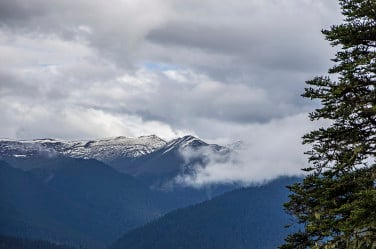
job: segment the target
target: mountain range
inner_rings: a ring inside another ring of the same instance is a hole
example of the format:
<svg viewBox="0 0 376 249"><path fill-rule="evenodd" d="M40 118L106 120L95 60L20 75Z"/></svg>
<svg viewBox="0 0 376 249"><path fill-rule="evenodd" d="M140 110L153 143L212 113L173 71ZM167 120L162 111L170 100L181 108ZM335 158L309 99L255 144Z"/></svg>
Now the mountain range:
<svg viewBox="0 0 376 249"><path fill-rule="evenodd" d="M196 188L177 184L174 180L177 176L194 173L192 169L194 165L199 164L204 167L208 160L207 156L202 150L220 156L224 159L242 145L238 142L232 146L223 146L207 143L193 136L187 136L167 142L153 135L136 138L120 137L86 141L67 141L50 139L26 140L0 139L0 234L32 239L42 239L54 242L97 249L104 248L109 245L115 248L146 248L138 245L128 246L129 238L140 240L143 233L148 241L155 241L155 248L176 248L164 247L168 241L162 242L155 239L150 231L165 230L164 238L168 238L174 227L179 226L183 230L188 229L193 237L194 231L201 233L199 227L211 227L217 223L203 225L199 222L209 219L209 223L215 220L226 227L226 222L220 222L226 212L231 213L230 208L221 211L220 207L236 203L235 207L243 208L232 213L235 219L244 219L234 214L248 215L247 208L253 205L251 213L260 218L266 208L276 209L275 218L279 230L285 221L281 203L288 195L282 183L273 186L279 197L275 199L270 191L266 194L257 187L251 187L249 191L242 189L250 195L231 192L222 197L223 193L239 188L238 184L219 184ZM190 212L197 214L190 225L180 218L190 214ZM256 220L248 224L256 224L260 227L270 227L261 220ZM258 193L267 198L258 205ZM257 242L252 237L246 238L251 244L241 244L250 245ZM166 218L171 226L164 230ZM216 237L215 233L207 235L212 239ZM151 230L146 224L152 221ZM245 240L242 236L233 240ZM220 195L223 201L216 201ZM175 242L180 244L178 236ZM188 150L190 156L185 155ZM203 202L197 206L190 206ZM185 248L192 248L188 244Z"/></svg>
<svg viewBox="0 0 376 249"><path fill-rule="evenodd" d="M57 155L61 155L74 158L95 159L105 162L109 162L121 158L136 158L148 154L153 151L166 145L168 143L160 138L154 135L142 136L137 138L121 137L110 138L94 140L83 140L71 141L52 139L18 140L4 139L0 139L0 155L4 158L28 158L44 156L45 157L53 157Z"/></svg>

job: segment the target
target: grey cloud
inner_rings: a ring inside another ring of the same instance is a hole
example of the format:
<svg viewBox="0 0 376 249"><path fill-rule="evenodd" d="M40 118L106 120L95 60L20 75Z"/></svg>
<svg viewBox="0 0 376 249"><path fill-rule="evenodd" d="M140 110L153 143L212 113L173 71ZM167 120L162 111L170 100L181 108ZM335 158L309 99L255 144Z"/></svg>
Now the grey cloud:
<svg viewBox="0 0 376 249"><path fill-rule="evenodd" d="M12 1L1 1L0 4L0 19L3 23L10 24L15 22L18 20L28 20L32 17L34 16L38 16L42 15L46 13L46 6L42 4L42 1L38 1L28 2L20 0L16 0Z"/></svg>
<svg viewBox="0 0 376 249"><path fill-rule="evenodd" d="M195 1L187 1L177 6L181 13L159 28L151 31L147 37L152 41L167 46L173 45L181 47L196 48L208 53L217 53L237 56L242 58L241 61L258 65L266 63L265 67L271 64L275 67L301 70L303 66L310 67L314 66L320 68L320 63L312 62L312 57L317 60L318 51L326 52L325 43L319 34L320 30L339 20L339 14L333 14L339 7L327 1L320 1L305 3L294 1L270 1L260 3L256 1L235 1L230 6L219 2L206 1L199 4Z"/></svg>
<svg viewBox="0 0 376 249"><path fill-rule="evenodd" d="M236 123L265 122L274 117L281 117L292 113L299 112L300 108L295 107L289 103L283 104L271 100L275 96L270 96L268 92L261 88L254 88L241 84L234 84L228 85L224 83L214 81L209 78L205 77L184 71L173 71L174 77L179 78L184 82L177 83L174 79L158 74L157 79L154 79L156 86L154 90L144 94L132 96L128 100L118 102L119 106L128 105L128 109L133 110L138 110L142 113L146 113L150 112L160 120L167 121L172 125L176 126L187 125L191 119L204 118L212 119L212 122L232 122ZM147 84L144 88L148 88Z"/></svg>
<svg viewBox="0 0 376 249"><path fill-rule="evenodd" d="M21 80L21 82L17 79L15 75L13 75L9 72L1 70L0 71L0 96L11 95L16 91L24 88L25 86Z"/></svg>
<svg viewBox="0 0 376 249"><path fill-rule="evenodd" d="M53 93L45 89L43 89L43 85L39 84L34 81L35 79L30 78L19 75L14 72L10 72L5 70L0 70L0 96L2 99L6 99L10 101L16 101L20 97L24 99L34 100L40 98L44 98L44 95L51 95L52 98L63 93L57 92Z"/></svg>
<svg viewBox="0 0 376 249"><path fill-rule="evenodd" d="M167 17L169 12L168 1L123 1L115 0L108 2L84 0L76 1L71 0L65 1L53 1L43 0L29 1L25 0L7 1L0 2L0 7L3 15L0 15L0 19L4 27L10 29L14 32L38 35L55 35L66 40L74 40L83 42L99 51L101 55L111 60L115 60L119 65L130 67L137 58L135 57L145 34L152 27L158 26Z"/></svg>
<svg viewBox="0 0 376 249"><path fill-rule="evenodd" d="M229 63L236 62L237 66L222 65L221 61L200 66L200 61L195 60L185 65L200 70L206 67L214 70L219 67L228 74L246 64L250 66L258 66L278 68L295 71L316 68L322 69L320 57L328 51L318 32L322 28L331 24L338 19L337 5L327 1L306 2L292 1L272 1L266 2L234 0L231 4L225 1L175 1L137 2L127 2L115 1L111 3L84 0L78 1L34 1L18 0L16 1L2 1L0 7L3 13L0 17L3 24L17 30L39 34L55 34L67 39L82 39L106 56L124 66L130 67L140 60L170 60L184 65L186 60L175 53L171 53L171 44L179 49L186 48L196 48L200 56L196 59L224 54ZM162 54L153 57L144 45L145 40L163 47Z"/></svg>
<svg viewBox="0 0 376 249"><path fill-rule="evenodd" d="M214 27L206 27L191 21L179 22L174 23L168 23L163 27L157 30L153 30L148 34L147 38L151 41L167 47L174 46L200 49L209 56L212 54L222 54L230 56L235 56L238 60L238 64L245 63L254 66L262 66L279 70L299 71L304 70L321 69L320 60L317 50L321 50L321 48L317 49L307 49L307 43L316 47L325 46L324 42L320 40L312 44L312 33L318 33L320 29L308 28L299 35L295 35L292 39L293 32L299 32L299 30L288 30L276 32L269 30L263 30L263 27L259 27L255 30L250 30L246 27L236 27L231 26L225 27L218 26ZM271 34L264 34L269 32L274 32ZM316 35L313 36L315 40Z"/></svg>

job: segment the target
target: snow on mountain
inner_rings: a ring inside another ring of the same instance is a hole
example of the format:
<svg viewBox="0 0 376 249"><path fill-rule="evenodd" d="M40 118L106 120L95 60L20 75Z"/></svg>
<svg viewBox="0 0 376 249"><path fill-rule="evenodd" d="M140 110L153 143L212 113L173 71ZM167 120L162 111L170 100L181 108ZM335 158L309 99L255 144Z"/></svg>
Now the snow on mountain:
<svg viewBox="0 0 376 249"><path fill-rule="evenodd" d="M8 156L19 157L26 157L42 155L47 156L53 156L57 154L78 158L92 158L103 161L110 161L120 157L124 157L133 158L148 154L166 145L166 141L154 135L142 136L137 138L125 137L121 136L119 137L85 141L69 141L50 139L24 140L19 141L7 139L0 140L0 157Z"/></svg>
<svg viewBox="0 0 376 249"><path fill-rule="evenodd" d="M183 149L188 147L192 147L207 146L208 144L197 138L193 136L189 135L185 136L184 137L175 139L169 142L163 147L163 151L162 154L165 154L174 149Z"/></svg>
<svg viewBox="0 0 376 249"><path fill-rule="evenodd" d="M196 137L188 135L168 142L154 135L135 138L122 136L95 140L85 140L69 141L53 139L20 140L0 139L0 159L13 158L25 158L37 156L52 157L58 155L62 155L75 158L96 159L107 163L111 166L121 171L134 170L139 172L142 167L147 167L154 168L158 164L158 168L174 163L174 168L182 167L181 165L200 159L204 160L211 155L216 155L222 157L227 157L230 153L238 150L242 147L242 143L240 142L227 146L222 146L214 144L209 144Z"/></svg>

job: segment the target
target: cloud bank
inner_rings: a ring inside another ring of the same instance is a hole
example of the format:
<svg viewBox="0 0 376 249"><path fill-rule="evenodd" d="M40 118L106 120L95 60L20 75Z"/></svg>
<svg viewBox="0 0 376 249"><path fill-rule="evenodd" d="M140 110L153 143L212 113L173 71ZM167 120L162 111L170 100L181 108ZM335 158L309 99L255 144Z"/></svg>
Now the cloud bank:
<svg viewBox="0 0 376 249"><path fill-rule="evenodd" d="M248 126L249 132L244 134L245 143L238 149L229 154L223 154L217 153L209 148L180 151L184 158L188 161L198 156L205 158L204 163L198 163L192 166L189 174L182 174L175 178L175 182L178 184L196 187L201 187L213 184L222 183L233 183L245 185L256 184L261 184L265 182L281 176L294 176L304 174L300 169L306 167L306 159L304 152L308 148L301 145L301 141L300 137L311 129L318 128L309 122L305 114L298 114L298 115L271 121L262 125L252 125Z"/></svg>

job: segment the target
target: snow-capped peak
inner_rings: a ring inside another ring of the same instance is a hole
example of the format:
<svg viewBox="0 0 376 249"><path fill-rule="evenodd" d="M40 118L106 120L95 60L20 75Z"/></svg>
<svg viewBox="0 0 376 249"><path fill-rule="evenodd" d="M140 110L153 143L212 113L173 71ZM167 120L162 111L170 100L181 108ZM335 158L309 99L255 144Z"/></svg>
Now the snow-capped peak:
<svg viewBox="0 0 376 249"><path fill-rule="evenodd" d="M50 139L21 140L21 141L6 139L0 141L0 156L24 155L29 156L38 155L46 153L55 153L71 157L84 158L92 158L104 161L110 161L120 157L138 157L150 153L166 144L166 141L154 135L149 135L136 138L119 136L119 137L99 139L97 140L86 140L70 141Z"/></svg>
<svg viewBox="0 0 376 249"><path fill-rule="evenodd" d="M187 147L188 146L192 146L194 147L199 146L208 145L208 144L201 140L193 136L189 135L187 135L180 139L179 144L180 147L183 148Z"/></svg>
<svg viewBox="0 0 376 249"><path fill-rule="evenodd" d="M190 135L186 135L186 136L179 138L173 140L169 142L164 146L163 150L163 154L164 154L174 149L179 150L184 149L188 147L195 147L204 146L208 146L208 144L196 137Z"/></svg>

